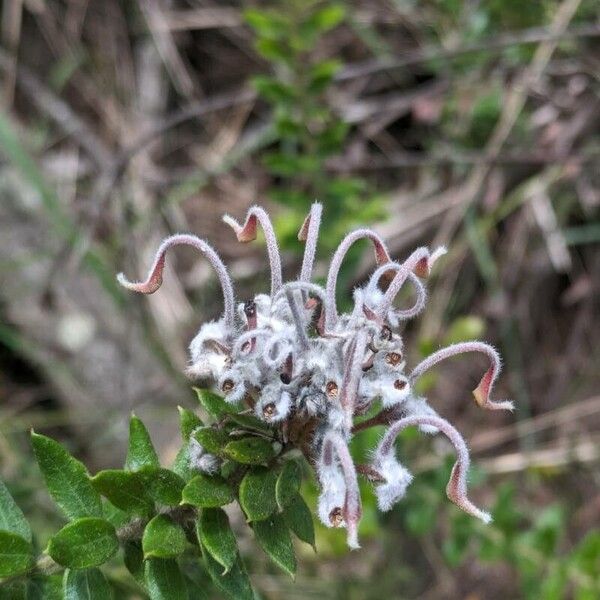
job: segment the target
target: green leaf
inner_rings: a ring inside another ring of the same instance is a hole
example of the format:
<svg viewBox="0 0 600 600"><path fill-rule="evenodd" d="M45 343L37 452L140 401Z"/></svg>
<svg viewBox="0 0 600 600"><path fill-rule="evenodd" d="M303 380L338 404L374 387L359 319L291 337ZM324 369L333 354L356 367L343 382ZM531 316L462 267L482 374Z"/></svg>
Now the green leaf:
<svg viewBox="0 0 600 600"><path fill-rule="evenodd" d="M327 60L319 63L313 66L309 76L310 80L308 90L314 94L321 93L332 81L334 76L341 66L340 62L336 60Z"/></svg>
<svg viewBox="0 0 600 600"><path fill-rule="evenodd" d="M185 481L187 481L193 476L194 472L190 467L189 460L188 443L184 443L184 444L179 450L173 462L172 470Z"/></svg>
<svg viewBox="0 0 600 600"><path fill-rule="evenodd" d="M248 9L244 11L244 18L248 24L252 27L259 36L278 38L285 34L287 21L283 15L270 11L258 9Z"/></svg>
<svg viewBox="0 0 600 600"><path fill-rule="evenodd" d="M103 573L99 569L93 568L92 569L76 570L67 569L64 574L63 581L64 600L111 600L113 597L111 589Z"/></svg>
<svg viewBox="0 0 600 600"><path fill-rule="evenodd" d="M75 519L81 517L98 517L102 516L101 498L90 482L87 471L84 465L73 457L57 442L45 436L32 432L32 443L35 455L49 491L54 500L69 519Z"/></svg>
<svg viewBox="0 0 600 600"><path fill-rule="evenodd" d="M269 461L275 456L275 452L272 443L260 437L249 437L229 442L224 449L225 455L238 462L244 464L263 464Z"/></svg>
<svg viewBox="0 0 600 600"><path fill-rule="evenodd" d="M262 433L267 433L273 436L273 428L268 424L252 415L244 414L232 414L227 417L228 422L232 422L247 430L253 430Z"/></svg>
<svg viewBox="0 0 600 600"><path fill-rule="evenodd" d="M191 410L178 406L178 410L180 415L180 429L182 438L184 441L188 441L193 431L197 428L203 426L202 420Z"/></svg>
<svg viewBox="0 0 600 600"><path fill-rule="evenodd" d="M30 527L23 513L16 503L2 480L0 478L0 530L11 532L16 534L29 542L33 539Z"/></svg>
<svg viewBox="0 0 600 600"><path fill-rule="evenodd" d="M295 90L291 85L287 85L277 78L264 75L259 75L252 78L252 83L258 93L270 102L279 104L292 102L294 99L296 94Z"/></svg>
<svg viewBox="0 0 600 600"><path fill-rule="evenodd" d="M219 507L228 504L234 500L234 495L232 490L228 483L220 476L211 476L203 474L199 474L192 479L185 487L182 494L183 502L191 505L208 508Z"/></svg>
<svg viewBox="0 0 600 600"><path fill-rule="evenodd" d="M229 442L229 436L225 431L209 426L200 429L194 432L193 437L207 452L218 455L222 453L224 446Z"/></svg>
<svg viewBox="0 0 600 600"><path fill-rule="evenodd" d="M35 575L28 577L27 586L27 600L64 600L63 585L63 573L47 576L39 575ZM15 600L14 598L10 597L10 600Z"/></svg>
<svg viewBox="0 0 600 600"><path fill-rule="evenodd" d="M208 508L202 510L201 516L197 521L197 532L198 538L202 545L212 556L216 561L224 567L224 574L231 569L237 558L237 546L235 537L231 529L227 515L221 508Z"/></svg>
<svg viewBox="0 0 600 600"><path fill-rule="evenodd" d="M134 415L131 416L129 430L129 442L125 466L126 470L136 471L144 467L160 467L159 461L148 432L142 421Z"/></svg>
<svg viewBox="0 0 600 600"><path fill-rule="evenodd" d="M186 537L183 529L168 516L163 513L154 517L147 525L143 533L142 543L144 558L173 558L183 553L186 547Z"/></svg>
<svg viewBox="0 0 600 600"><path fill-rule="evenodd" d="M172 559L151 558L145 562L145 577L147 589L151 600L188 600L187 590L183 576L176 561Z"/></svg>
<svg viewBox="0 0 600 600"><path fill-rule="evenodd" d="M255 521L265 519L275 512L277 508L276 497L276 491L277 473L271 469L263 468L256 468L245 475L240 485L239 494L239 501L249 521Z"/></svg>
<svg viewBox="0 0 600 600"><path fill-rule="evenodd" d="M134 577L138 583L143 583L144 573L144 560L142 547L140 542L136 540L128 540L123 544L124 562L127 569Z"/></svg>
<svg viewBox="0 0 600 600"><path fill-rule="evenodd" d="M143 468L139 473L143 480L146 492L154 501L162 505L169 506L176 506L180 504L182 499L182 491L185 486L185 482L182 477L167 469Z"/></svg>
<svg viewBox="0 0 600 600"><path fill-rule="evenodd" d="M345 17L345 8L340 4L329 4L318 10L309 18L310 24L316 28L321 33L325 32L333 28L342 22Z"/></svg>
<svg viewBox="0 0 600 600"><path fill-rule="evenodd" d="M107 520L96 518L86 517L74 521L68 524L50 539L46 552L50 555L53 560L59 564L69 568L80 569L98 566L109 560L118 550L119 544L114 527Z"/></svg>
<svg viewBox="0 0 600 600"><path fill-rule="evenodd" d="M227 403L223 398L212 392L206 389L194 388L200 403L209 414L218 419L228 414L235 414L237 411L234 406Z"/></svg>
<svg viewBox="0 0 600 600"><path fill-rule="evenodd" d="M20 574L25 572L32 566L33 562L32 548L30 543L18 534L6 531L0 531L0 578Z"/></svg>
<svg viewBox="0 0 600 600"><path fill-rule="evenodd" d="M248 575L239 556L231 569L223 575L222 570L222 565L216 561L207 549L203 554L204 565L212 580L218 589L233 600L254 600L255 597L252 588Z"/></svg>
<svg viewBox="0 0 600 600"><path fill-rule="evenodd" d="M295 498L292 501L283 511L283 517L287 525L294 534L302 541L312 546L316 553L314 521L312 513L304 500L300 494L296 494Z"/></svg>
<svg viewBox="0 0 600 600"><path fill-rule="evenodd" d="M145 516L149 516L152 512L154 507L153 503L146 493L143 479L138 473L120 470L106 470L98 472L92 479L92 482L96 490L110 501L116 507L131 514Z"/></svg>
<svg viewBox="0 0 600 600"><path fill-rule="evenodd" d="M274 562L278 566L293 578L295 577L296 567L296 559L289 529L281 515L273 515L269 519L253 522L253 528L257 540L265 552Z"/></svg>
<svg viewBox="0 0 600 600"><path fill-rule="evenodd" d="M0 600L28 600L29 596L28 595L27 585L25 581L16 580L18 581L12 581L0 583Z"/></svg>
<svg viewBox="0 0 600 600"><path fill-rule="evenodd" d="M297 460L288 460L284 465L282 470L277 480L276 487L276 499L278 507L282 510L294 500L300 488L301 480L301 469Z"/></svg>

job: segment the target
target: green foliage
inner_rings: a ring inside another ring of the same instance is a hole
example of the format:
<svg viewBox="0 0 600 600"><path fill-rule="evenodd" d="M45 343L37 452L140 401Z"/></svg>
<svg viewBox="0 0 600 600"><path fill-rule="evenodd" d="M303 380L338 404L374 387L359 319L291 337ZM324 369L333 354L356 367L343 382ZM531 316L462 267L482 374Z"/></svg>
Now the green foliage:
<svg viewBox="0 0 600 600"><path fill-rule="evenodd" d="M17 534L6 531L0 531L0 578L19 574L28 570L33 560L31 544Z"/></svg>
<svg viewBox="0 0 600 600"><path fill-rule="evenodd" d="M145 467L160 467L159 460L150 438L148 431L142 421L133 414L130 420L129 439L129 444L125 466L127 470L135 471Z"/></svg>
<svg viewBox="0 0 600 600"><path fill-rule="evenodd" d="M301 484L301 471L299 463L293 459L285 463L279 476L276 483L276 499L278 507L282 511L295 500Z"/></svg>
<svg viewBox="0 0 600 600"><path fill-rule="evenodd" d="M310 509L300 494L298 492L290 503L286 507L283 511L283 517L290 530L302 541L312 546L316 553L315 532L313 518Z"/></svg>
<svg viewBox="0 0 600 600"><path fill-rule="evenodd" d="M111 600L113 596L110 586L101 571L95 568L90 569L76 570L67 569L64 574L63 582L64 600Z"/></svg>
<svg viewBox="0 0 600 600"><path fill-rule="evenodd" d="M64 527L50 539L46 552L58 564L69 568L82 569L101 565L109 560L118 550L119 544L114 526L104 519L89 517L84 517L71 522Z"/></svg>
<svg viewBox="0 0 600 600"><path fill-rule="evenodd" d="M268 441L259 437L249 437L229 442L223 449L225 455L229 458L243 464L253 465L264 464L271 460L275 455L275 451L272 444Z"/></svg>
<svg viewBox="0 0 600 600"><path fill-rule="evenodd" d="M142 545L144 558L173 558L183 553L186 547L186 536L181 526L173 521L170 517L164 514L160 514L151 519L145 528L142 540Z"/></svg>
<svg viewBox="0 0 600 600"><path fill-rule="evenodd" d="M147 589L151 600L188 600L188 596L185 581L178 564L174 559L149 558L145 563L145 580Z"/></svg>
<svg viewBox="0 0 600 600"><path fill-rule="evenodd" d="M192 411L179 408L182 444L173 469L161 467L146 427L138 417L132 415L125 469L106 469L90 477L84 466L56 441L32 432L32 446L50 494L70 521L49 539L45 552L36 559L34 549L38 544L26 519L4 484L0 482L0 580L0 599L104 599L121 597L122 574L108 580L99 568L122 560L133 580L127 585L149 599L209 598L207 582L211 580L218 592L232 599L254 599L254 593L227 515L221 507L237 501L249 520L248 529L273 563L293 577L297 567L291 533L314 547L315 535L311 513L299 493L302 471L298 460L284 454L281 444L274 444L274 430L248 414L238 414L217 395L198 389L199 404L217 421L208 427ZM198 443L222 457L220 471L209 474L197 470L190 459L189 444Z"/></svg>
<svg viewBox="0 0 600 600"><path fill-rule="evenodd" d="M202 545L211 555L215 560L223 566L225 574L231 569L236 561L238 556L237 546L234 534L230 527L228 518L225 512L219 508L207 508L202 511L200 517L197 521L197 532L198 538Z"/></svg>
<svg viewBox="0 0 600 600"><path fill-rule="evenodd" d="M225 479L217 475L212 476L204 474L199 474L192 479L185 487L182 494L182 502L198 507L209 508L224 506L230 503L234 500L234 494L232 489Z"/></svg>
<svg viewBox="0 0 600 600"><path fill-rule="evenodd" d="M277 510L276 495L276 490L277 474L274 470L266 468L255 468L247 473L244 477L240 485L239 494L239 502L249 521L257 521L265 519L272 515Z"/></svg>
<svg viewBox="0 0 600 600"><path fill-rule="evenodd" d="M31 529L22 511L16 504L2 480L0 480L0 531L10 532L15 534L27 541L31 543L32 537Z"/></svg>
<svg viewBox="0 0 600 600"><path fill-rule="evenodd" d="M102 517L102 509L100 496L91 483L85 466L74 458L57 442L47 437L32 432L31 436L33 448L38 464L43 475L49 492L56 503L70 520L80 517Z"/></svg>
<svg viewBox="0 0 600 600"><path fill-rule="evenodd" d="M276 227L284 248L297 251L296 236L310 205L316 198L327 207L323 214L323 226L331 234L321 239L324 252L332 251L334 242L352 226L383 216L381 203L370 193L365 180L327 174L327 160L342 153L349 127L339 118L331 107L327 96L341 64L337 60L316 58L315 46L333 29L341 25L346 18L346 7L341 3L321 3L311 0L301 3L287 3L279 9L252 9L245 12L246 21L256 33L255 46L258 53L272 65L274 75L259 75L253 79L254 86L263 99L271 106L276 142L263 157L263 164L277 182L271 193L272 198L286 207Z"/></svg>
<svg viewBox="0 0 600 600"><path fill-rule="evenodd" d="M289 528L281 515L273 515L267 519L253 522L253 526L254 532L259 543L265 552L280 568L286 572L293 578L296 572L296 561Z"/></svg>
<svg viewBox="0 0 600 600"><path fill-rule="evenodd" d="M137 473L121 470L106 470L100 472L92 478L92 482L96 490L105 497L116 507L130 514L144 516L148 516L153 511L153 505L152 500L148 497L143 478Z"/></svg>

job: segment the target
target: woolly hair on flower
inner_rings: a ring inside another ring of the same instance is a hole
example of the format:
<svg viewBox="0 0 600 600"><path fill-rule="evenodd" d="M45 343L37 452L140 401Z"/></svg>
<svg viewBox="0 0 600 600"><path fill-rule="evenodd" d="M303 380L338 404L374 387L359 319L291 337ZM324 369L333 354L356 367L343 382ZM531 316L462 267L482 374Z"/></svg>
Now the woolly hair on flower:
<svg viewBox="0 0 600 600"><path fill-rule="evenodd" d="M363 228L347 234L333 255L324 287L311 282L323 207L315 202L297 237L306 246L298 279L284 283L278 242L268 214L260 207L250 207L242 224L227 215L224 220L243 244L255 239L259 224L264 233L271 276L270 293L262 293L236 304L232 282L222 261L208 243L192 235L172 235L161 244L145 281L133 283L120 274L119 282L130 290L149 295L160 289L167 251L177 245L193 246L211 263L223 290L224 312L218 320L203 324L190 346L189 376L208 385L230 405L242 407L241 417L256 419L267 427L267 438L275 441L280 453L265 459L267 466L281 465L287 452L301 452L315 470L320 489L317 515L327 527L346 527L349 547L357 548L361 506L358 475L364 475L374 485L380 510L387 511L407 493L413 476L395 457L395 439L405 427L415 426L428 435L444 434L456 450L457 458L446 490L450 500L468 513L489 523L490 515L476 507L467 497L467 474L470 462L467 446L460 433L413 390L418 378L442 361L463 353L481 353L490 364L473 393L477 406L489 410L512 410L512 402L491 400L491 394L502 364L495 349L479 340L455 344L434 352L411 370L407 368L400 325L422 313L427 297L425 282L436 262L447 252L443 246L432 251L421 246L403 261L393 261L383 239L376 232ZM365 285L354 290L352 311L339 313L336 299L338 275L348 251L359 240L371 241L377 266ZM368 465L356 465L348 447L355 432L383 423L387 428ZM188 449L189 469L206 473L218 473L225 463L192 437ZM394 303L406 284L414 294L413 306L398 308ZM368 416L378 405L381 409L373 416Z"/></svg>

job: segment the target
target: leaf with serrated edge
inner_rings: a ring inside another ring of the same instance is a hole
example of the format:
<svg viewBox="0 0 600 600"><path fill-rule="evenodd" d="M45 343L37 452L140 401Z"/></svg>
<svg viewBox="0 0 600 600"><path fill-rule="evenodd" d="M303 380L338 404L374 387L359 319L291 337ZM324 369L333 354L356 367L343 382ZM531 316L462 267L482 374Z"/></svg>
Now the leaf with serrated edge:
<svg viewBox="0 0 600 600"><path fill-rule="evenodd" d="M287 525L294 534L302 541L312 546L316 553L314 522L312 514L309 508L301 495L297 493L295 497L292 501L284 510L282 514Z"/></svg>
<svg viewBox="0 0 600 600"><path fill-rule="evenodd" d="M236 560L237 554L237 546L235 537L231 529L227 515L221 508L208 508L203 510L196 523L198 538L202 545L212 556L212 557L224 567L224 573L230 570Z"/></svg>
<svg viewBox="0 0 600 600"><path fill-rule="evenodd" d="M249 521L261 520L267 518L276 511L277 507L275 493L277 477L277 473L270 469L264 468L256 468L245 475L240 485L239 494L239 501Z"/></svg>
<svg viewBox="0 0 600 600"><path fill-rule="evenodd" d="M182 493L182 502L196 506L210 508L223 506L230 503L234 500L234 495L232 490L228 483L220 476L210 476L202 474L196 476L187 484Z"/></svg>
<svg viewBox="0 0 600 600"><path fill-rule="evenodd" d="M138 417L132 414L129 427L129 440L125 468L131 471L136 471L144 467L160 467L159 460L146 427Z"/></svg>
<svg viewBox="0 0 600 600"><path fill-rule="evenodd" d="M45 436L32 432L32 443L35 455L50 493L53 499L69 519L73 519L81 517L102 517L102 508L100 496L90 482L87 471L84 465L73 457L57 442Z"/></svg>
<svg viewBox="0 0 600 600"><path fill-rule="evenodd" d="M111 589L104 575L99 569L91 568L92 569L76 570L67 569L64 574L63 579L63 586L64 600L112 600L113 597Z"/></svg>
<svg viewBox="0 0 600 600"><path fill-rule="evenodd" d="M222 565L217 562L212 556L209 551L203 551L203 561L206 569L216 587L233 600L254 600L255 597L252 588L250 580L239 555L231 569L225 574L222 573Z"/></svg>
<svg viewBox="0 0 600 600"><path fill-rule="evenodd" d="M92 482L96 490L104 496L115 506L120 509L129 513L144 516L149 516L152 512L154 507L151 500L147 495L142 477L138 473L120 470L105 470L98 473L92 478Z"/></svg>
<svg viewBox="0 0 600 600"><path fill-rule="evenodd" d="M293 546L289 530L282 516L278 515L274 515L267 519L254 522L252 525L256 538L258 542L265 552L280 568L286 572L293 578L295 578L296 566L296 560Z"/></svg>
<svg viewBox="0 0 600 600"><path fill-rule="evenodd" d="M29 542L17 534L5 531L0 531L0 578L23 573L27 571L33 563L32 548Z"/></svg>
<svg viewBox="0 0 600 600"><path fill-rule="evenodd" d="M22 511L16 503L2 480L0 478L0 530L11 532L18 535L31 543L32 537L31 529Z"/></svg>
<svg viewBox="0 0 600 600"><path fill-rule="evenodd" d="M186 537L183 529L168 516L161 514L154 517L147 525L144 531L142 541L142 545L145 558L173 558L183 553L186 547Z"/></svg>
<svg viewBox="0 0 600 600"><path fill-rule="evenodd" d="M300 487L301 481L301 471L299 463L295 460L286 461L280 474L277 480L276 489L276 498L278 507L282 510L293 501Z"/></svg>
<svg viewBox="0 0 600 600"><path fill-rule="evenodd" d="M151 600L188 600L188 596L184 578L176 561L172 559L168 559L150 558L145 563L145 578L147 590Z"/></svg>
<svg viewBox="0 0 600 600"><path fill-rule="evenodd" d="M50 540L46 551L54 561L63 566L78 569L98 566L109 560L118 550L119 544L114 527L107 520L87 517L75 520L64 527L56 534Z"/></svg>

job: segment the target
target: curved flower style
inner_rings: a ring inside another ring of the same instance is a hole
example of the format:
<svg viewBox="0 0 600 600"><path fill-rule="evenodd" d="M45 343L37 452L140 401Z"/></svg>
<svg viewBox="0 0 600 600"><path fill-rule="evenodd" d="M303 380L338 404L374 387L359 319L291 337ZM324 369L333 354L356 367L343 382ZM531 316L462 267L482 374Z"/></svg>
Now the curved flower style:
<svg viewBox="0 0 600 600"><path fill-rule="evenodd" d="M380 510L387 511L403 497L413 477L395 458L394 443L399 431L412 425L429 434L443 433L456 448L457 457L447 489L448 498L465 511L488 522L491 516L474 506L467 496L468 449L460 433L414 392L414 381L439 362L461 353L484 353L490 365L473 393L478 406L487 410L512 409L512 402L489 399L500 370L500 356L490 345L477 341L455 344L433 353L407 373L403 343L398 327L401 322L416 316L424 309L427 295L424 280L446 248L418 248L403 262L393 262L382 239L372 230L360 229L345 236L332 259L325 288L311 282L321 218L322 206L315 202L297 237L306 245L299 279L283 284L280 253L269 215L260 207L250 208L243 226L229 216L224 217L242 243L255 239L258 224L264 231L271 270L271 295L261 294L235 306L233 287L225 267L210 245L193 235L175 235L162 242L146 281L132 284L120 273L118 281L128 289L149 295L160 288L167 250L174 245L189 245L200 251L214 267L224 293L224 315L218 320L205 323L190 344L189 376L206 382L231 403L241 403L276 430L284 448L299 448L316 470L321 489L317 514L326 526L347 528L349 546L357 549L361 504L357 474L362 474L375 485ZM362 238L373 242L377 267L367 284L355 290L353 311L339 315L336 300L337 276L349 248ZM355 465L348 448L353 433L382 423L388 427L369 465ZM190 449L190 467L209 473L219 469L219 460L196 442ZM394 307L395 298L408 281L416 294L414 305L403 310ZM378 404L382 405L378 415L355 422Z"/></svg>

